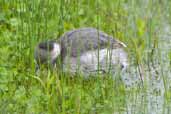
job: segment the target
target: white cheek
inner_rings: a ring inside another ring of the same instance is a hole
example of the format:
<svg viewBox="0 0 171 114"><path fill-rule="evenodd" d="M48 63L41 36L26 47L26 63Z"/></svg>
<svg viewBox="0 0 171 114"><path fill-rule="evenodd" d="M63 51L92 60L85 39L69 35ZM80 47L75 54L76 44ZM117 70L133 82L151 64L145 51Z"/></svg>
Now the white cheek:
<svg viewBox="0 0 171 114"><path fill-rule="evenodd" d="M60 50L61 50L59 45L58 44L54 44L54 48L50 54L51 54L51 56L52 60L57 58L60 54Z"/></svg>

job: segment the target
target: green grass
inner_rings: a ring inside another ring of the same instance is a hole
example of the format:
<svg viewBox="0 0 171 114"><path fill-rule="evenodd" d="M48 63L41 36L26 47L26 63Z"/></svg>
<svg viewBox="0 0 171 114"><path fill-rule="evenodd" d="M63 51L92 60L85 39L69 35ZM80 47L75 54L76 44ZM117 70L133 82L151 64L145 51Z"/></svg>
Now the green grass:
<svg viewBox="0 0 171 114"><path fill-rule="evenodd" d="M148 4L144 1L128 0L64 0L0 0L0 113L7 114L19 113L24 114L61 114L95 114L111 114L116 112L120 113L127 112L129 103L126 101L129 99L133 102L137 103L137 96L142 93L147 94L147 89L150 88L146 81L140 86L127 90L124 83L120 80L120 74L118 73L114 81L110 76L85 79L78 75L71 78L69 73L61 73L60 69L53 72L47 71L48 72L42 71L39 77L36 76L34 70L35 70L34 51L35 46L42 40L58 38L65 32L72 29L83 27L93 27L98 28L113 36L127 44L128 48L125 50L129 53L130 64L135 67L137 76L146 78L152 76L154 71L157 72L157 75L163 77L160 79L164 82L165 96L165 104L163 110L171 105L169 102L171 97L170 82L168 78L169 73L164 71L171 69L163 59L162 51L160 48L161 42L159 37L163 28L163 23L168 22L170 24L171 18L169 14L171 1L167 0L163 1L159 0L149 0ZM147 113L146 97L144 97L142 101L142 107L138 108L138 103L136 109L131 113ZM167 63L171 62L171 58L168 57ZM169 50L167 56L171 55Z"/></svg>

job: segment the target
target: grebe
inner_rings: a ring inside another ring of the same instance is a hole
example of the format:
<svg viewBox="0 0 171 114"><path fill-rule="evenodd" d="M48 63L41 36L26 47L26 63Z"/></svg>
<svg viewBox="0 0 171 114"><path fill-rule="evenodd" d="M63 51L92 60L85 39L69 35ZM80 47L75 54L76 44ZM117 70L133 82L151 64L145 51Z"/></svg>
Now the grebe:
<svg viewBox="0 0 171 114"><path fill-rule="evenodd" d="M61 59L62 67L64 71L68 71L72 73L80 72L86 75L99 72L106 73L110 70L113 70L115 66L121 66L122 70L126 69L128 65L128 61L127 52L123 49L127 46L126 45L120 41L115 39L111 36L110 36L105 33L94 28L82 28L78 29L67 32L61 36L58 40L50 41L43 42L38 45L35 50L35 58L38 64L38 66L41 64L46 63L50 63L52 67L56 63L56 59L61 56Z"/></svg>

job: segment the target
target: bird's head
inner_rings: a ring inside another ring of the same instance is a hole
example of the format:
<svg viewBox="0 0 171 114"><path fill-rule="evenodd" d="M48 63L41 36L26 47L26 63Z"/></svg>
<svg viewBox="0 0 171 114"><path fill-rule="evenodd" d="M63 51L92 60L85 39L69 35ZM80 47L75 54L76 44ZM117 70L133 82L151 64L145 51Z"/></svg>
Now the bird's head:
<svg viewBox="0 0 171 114"><path fill-rule="evenodd" d="M37 65L38 69L39 68L41 64L51 64L49 65L54 66L56 62L57 57L60 56L61 51L61 47L59 43L56 41L50 40L52 41L45 41L38 44L35 50L35 58Z"/></svg>

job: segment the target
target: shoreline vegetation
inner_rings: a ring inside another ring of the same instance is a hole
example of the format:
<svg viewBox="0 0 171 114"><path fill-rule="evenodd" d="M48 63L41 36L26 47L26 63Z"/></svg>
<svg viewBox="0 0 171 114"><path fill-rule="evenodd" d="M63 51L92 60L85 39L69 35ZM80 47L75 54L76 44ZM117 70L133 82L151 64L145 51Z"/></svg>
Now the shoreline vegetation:
<svg viewBox="0 0 171 114"><path fill-rule="evenodd" d="M171 103L171 32L171 8L170 10L171 0L143 0L139 1L135 0L53 0L28 0L24 1L20 0L1 0L0 3L0 84L0 113L5 114L21 113L22 114L95 114L111 114L120 113L137 114L141 113L146 114L152 113L157 114L163 114L170 113ZM114 80L109 76L101 77L91 77L85 80L79 73L74 77L70 77L70 73L63 73L59 70L52 72L49 70L44 70L40 72L40 76L36 76L35 71L34 49L39 42L52 39L57 39L67 31L84 27L92 27L101 30L123 42L127 45L126 50L129 56L130 66L127 74L123 75L118 71Z"/></svg>

